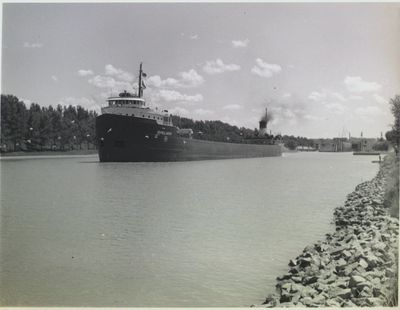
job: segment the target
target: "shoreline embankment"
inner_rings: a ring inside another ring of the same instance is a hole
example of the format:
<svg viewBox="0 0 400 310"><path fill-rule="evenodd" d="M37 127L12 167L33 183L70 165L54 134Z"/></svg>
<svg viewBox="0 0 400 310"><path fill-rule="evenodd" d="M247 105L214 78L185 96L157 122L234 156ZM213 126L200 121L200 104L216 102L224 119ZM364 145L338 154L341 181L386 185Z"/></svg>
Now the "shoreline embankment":
<svg viewBox="0 0 400 310"><path fill-rule="evenodd" d="M397 306L398 246L399 219L391 216L392 211L387 202L387 187L392 183L393 171L398 171L396 167L397 163L392 155L387 155L383 161L377 174L372 180L359 184L352 193L348 195L343 205L336 208L334 212L335 232L326 234L326 239L305 248L297 258L290 260L288 273L277 278L276 292L268 296L262 306L269 307L350 307Z"/></svg>
<svg viewBox="0 0 400 310"><path fill-rule="evenodd" d="M79 150L57 151L42 151L26 152L22 151L16 152L5 152L0 154L0 158L23 156L57 156L62 155L60 156L77 155L94 155L99 153L96 149L92 149L90 150Z"/></svg>

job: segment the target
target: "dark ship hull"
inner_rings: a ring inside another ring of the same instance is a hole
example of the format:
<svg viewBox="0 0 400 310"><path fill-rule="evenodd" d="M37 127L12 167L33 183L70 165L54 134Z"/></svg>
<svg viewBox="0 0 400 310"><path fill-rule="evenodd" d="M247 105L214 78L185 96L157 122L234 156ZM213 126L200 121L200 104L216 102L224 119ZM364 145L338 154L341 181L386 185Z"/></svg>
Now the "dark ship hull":
<svg viewBox="0 0 400 310"><path fill-rule="evenodd" d="M239 158L281 156L281 148L277 145L261 145L241 143L236 143L218 142L186 138L179 135L175 126L165 126L158 124L155 120L135 117L111 114L103 114L96 118L96 133L98 141L98 146L99 158L101 162L141 162L180 161Z"/></svg>

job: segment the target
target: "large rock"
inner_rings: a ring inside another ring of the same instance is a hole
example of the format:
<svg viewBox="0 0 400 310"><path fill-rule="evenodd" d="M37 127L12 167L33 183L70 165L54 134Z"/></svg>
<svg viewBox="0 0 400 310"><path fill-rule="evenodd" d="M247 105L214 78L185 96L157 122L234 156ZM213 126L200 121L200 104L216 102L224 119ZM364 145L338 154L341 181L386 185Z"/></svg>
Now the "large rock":
<svg viewBox="0 0 400 310"><path fill-rule="evenodd" d="M312 258L308 257L302 257L298 259L298 265L302 268L304 268L310 266L312 262Z"/></svg>
<svg viewBox="0 0 400 310"><path fill-rule="evenodd" d="M325 304L326 306L331 307L341 307L341 303L335 299L328 299Z"/></svg>
<svg viewBox="0 0 400 310"><path fill-rule="evenodd" d="M370 305L370 306L377 307L382 306L384 305L384 301L382 299L378 298L368 298L367 300Z"/></svg>
<svg viewBox="0 0 400 310"><path fill-rule="evenodd" d="M277 277L278 282L279 281L282 281L291 279L292 275L290 274L286 274L280 277Z"/></svg>
<svg viewBox="0 0 400 310"><path fill-rule="evenodd" d="M355 287L361 283L363 283L367 281L366 279L360 276L354 275L350 277L349 286L350 288Z"/></svg>
<svg viewBox="0 0 400 310"><path fill-rule="evenodd" d="M299 292L296 293L292 295L292 300L291 300L294 304L298 304L299 300L301 297L301 293Z"/></svg>
<svg viewBox="0 0 400 310"><path fill-rule="evenodd" d="M319 293L316 290L309 286L304 286L304 287L301 292L301 296L304 298L307 297L311 297L311 298Z"/></svg>
<svg viewBox="0 0 400 310"><path fill-rule="evenodd" d="M377 241L378 242L374 242L371 246L372 249L376 251L380 251L384 252L386 248L387 247L385 243Z"/></svg>
<svg viewBox="0 0 400 310"><path fill-rule="evenodd" d="M360 266L365 269L368 267L368 263L364 258L360 258L358 263L359 263Z"/></svg>
<svg viewBox="0 0 400 310"><path fill-rule="evenodd" d="M337 296L345 300L347 300L351 298L352 297L352 293L350 288L345 288L347 289L337 289L335 292L335 296Z"/></svg>
<svg viewBox="0 0 400 310"><path fill-rule="evenodd" d="M313 298L309 297L304 297L298 302L300 302L306 306L311 306L313 302Z"/></svg>
<svg viewBox="0 0 400 310"><path fill-rule="evenodd" d="M361 285L357 287L358 292L358 296L364 298L366 298L373 297L373 293L370 287L368 286L361 287Z"/></svg>
<svg viewBox="0 0 400 310"><path fill-rule="evenodd" d="M290 302L291 300L292 295L289 293L285 291L282 291L280 298L280 303Z"/></svg>
<svg viewBox="0 0 400 310"><path fill-rule="evenodd" d="M356 305L360 307L366 307L370 306L369 302L368 302L367 298L352 298L351 301Z"/></svg>
<svg viewBox="0 0 400 310"><path fill-rule="evenodd" d="M269 294L263 304L263 305L267 305L268 304L272 306L273 307L277 305L277 298L278 298L277 296L273 294Z"/></svg>
<svg viewBox="0 0 400 310"><path fill-rule="evenodd" d="M291 280L292 279L295 283L301 283L302 281L302 277L296 276L292 276Z"/></svg>
<svg viewBox="0 0 400 310"><path fill-rule="evenodd" d="M334 248L330 251L330 255L334 256L341 253L343 251L347 249L349 247L346 245L342 245L344 246L339 246Z"/></svg>
<svg viewBox="0 0 400 310"><path fill-rule="evenodd" d="M318 281L318 277L316 276L307 276L309 277L304 277L302 281L303 285L309 285L317 282Z"/></svg>

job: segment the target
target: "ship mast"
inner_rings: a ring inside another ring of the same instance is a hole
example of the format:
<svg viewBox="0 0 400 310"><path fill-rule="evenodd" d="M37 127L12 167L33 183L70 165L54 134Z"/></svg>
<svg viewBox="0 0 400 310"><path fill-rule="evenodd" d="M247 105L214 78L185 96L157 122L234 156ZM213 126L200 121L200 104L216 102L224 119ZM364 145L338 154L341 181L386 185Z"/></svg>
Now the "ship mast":
<svg viewBox="0 0 400 310"><path fill-rule="evenodd" d="M139 79L138 84L139 84L138 97L141 98L142 96L143 89L142 88L142 63L140 63L139 75Z"/></svg>

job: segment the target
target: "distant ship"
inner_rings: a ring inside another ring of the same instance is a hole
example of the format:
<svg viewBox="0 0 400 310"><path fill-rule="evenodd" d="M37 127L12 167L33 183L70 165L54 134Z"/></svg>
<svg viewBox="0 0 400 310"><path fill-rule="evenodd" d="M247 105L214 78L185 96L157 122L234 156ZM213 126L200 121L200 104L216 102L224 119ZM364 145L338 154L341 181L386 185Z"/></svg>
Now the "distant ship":
<svg viewBox="0 0 400 310"><path fill-rule="evenodd" d="M173 125L171 116L166 109L161 112L146 107L146 103L143 97L143 88L142 79L143 75L142 64L140 64L138 94L132 94L125 91L117 97L111 97L107 99L108 106L101 108L102 114L96 118L96 132L99 158L101 162L145 162L201 160L281 156L281 146L262 144L259 138L246 143L237 143L210 141L193 138L193 129L181 129ZM262 119L260 123L260 131L265 130L266 124Z"/></svg>

